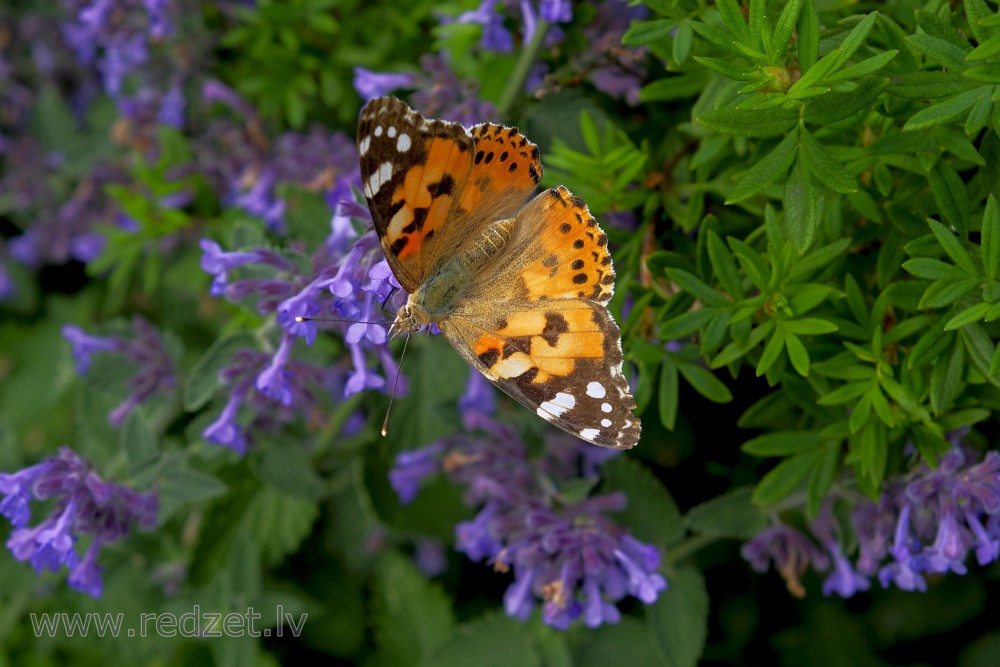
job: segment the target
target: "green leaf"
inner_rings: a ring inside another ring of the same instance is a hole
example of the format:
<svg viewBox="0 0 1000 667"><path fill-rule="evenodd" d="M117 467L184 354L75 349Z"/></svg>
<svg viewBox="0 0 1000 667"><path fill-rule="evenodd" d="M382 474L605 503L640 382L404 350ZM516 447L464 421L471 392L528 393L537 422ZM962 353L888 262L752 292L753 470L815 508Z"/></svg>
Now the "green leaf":
<svg viewBox="0 0 1000 667"><path fill-rule="evenodd" d="M786 183L784 191L785 227L789 237L798 252L803 253L808 249L813 240L818 223L816 196L807 166L800 151L799 158L796 162Z"/></svg>
<svg viewBox="0 0 1000 667"><path fill-rule="evenodd" d="M523 665L530 667L542 665L541 658L536 650L531 632L526 624L498 612L492 612L468 622L457 626L445 642L438 647L432 658L422 661L422 665L437 667L466 667L471 664L480 667L508 667L512 665Z"/></svg>
<svg viewBox="0 0 1000 667"><path fill-rule="evenodd" d="M696 364L688 363L680 363L677 367L683 377L700 395L716 403L729 403L733 397L727 386L710 371Z"/></svg>
<svg viewBox="0 0 1000 667"><path fill-rule="evenodd" d="M809 172L825 187L837 193L846 194L857 191L858 187L855 179L841 164L831 157L810 132L802 131L800 142L800 155L804 155Z"/></svg>
<svg viewBox="0 0 1000 667"><path fill-rule="evenodd" d="M449 599L438 584L429 581L405 558L396 552L390 551L383 554L378 563L374 580L371 613L375 642L381 656L387 663L404 667L427 663L448 641L454 631L455 621Z"/></svg>
<svg viewBox="0 0 1000 667"><path fill-rule="evenodd" d="M823 502L826 497L835 477L838 467L837 465L840 459L840 448L838 443L830 442L825 445L824 454L817 468L815 468L810 478L807 493L807 513L811 516L816 516L819 512Z"/></svg>
<svg viewBox="0 0 1000 667"><path fill-rule="evenodd" d="M976 84L965 79L953 72L938 71L934 72L916 71L894 76L887 87L887 91L899 97L916 100L950 98L955 95L972 90L978 91Z"/></svg>
<svg viewBox="0 0 1000 667"><path fill-rule="evenodd" d="M975 61L988 59L1000 53L1000 35L995 35L981 43L965 56L967 61Z"/></svg>
<svg viewBox="0 0 1000 667"><path fill-rule="evenodd" d="M950 410L961 389L965 366L964 347L957 344L952 347L952 353L946 363L938 364L932 369L930 381L930 399L931 407L935 415L939 416Z"/></svg>
<svg viewBox="0 0 1000 667"><path fill-rule="evenodd" d="M964 182L953 169L942 161L938 163L928 174L928 181L932 192L944 219L957 229L961 236L966 236L969 229L970 219L968 194Z"/></svg>
<svg viewBox="0 0 1000 667"><path fill-rule="evenodd" d="M751 455L763 457L784 457L796 455L824 446L824 439L812 431L781 431L755 437L742 445L741 450Z"/></svg>
<svg viewBox="0 0 1000 667"><path fill-rule="evenodd" d="M741 266L756 287L762 291L767 290L771 277L771 272L760 255L744 242L734 237L728 237L727 240L730 247L736 255Z"/></svg>
<svg viewBox="0 0 1000 667"><path fill-rule="evenodd" d="M942 224L932 219L928 219L928 223L934 235L943 249L956 265L968 274L973 276L978 275L977 268L970 255L957 238Z"/></svg>
<svg viewBox="0 0 1000 667"><path fill-rule="evenodd" d="M1000 270L1000 208L994 195L992 193L987 200L982 223L981 238L981 248L986 278L997 278Z"/></svg>
<svg viewBox="0 0 1000 667"><path fill-rule="evenodd" d="M958 280L950 278L934 282L927 288L920 300L918 307L922 309L927 308L940 308L951 304L960 299L980 285L980 280L973 278Z"/></svg>
<svg viewBox="0 0 1000 667"><path fill-rule="evenodd" d="M806 101L802 117L807 123L816 126L825 126L838 122L863 111L867 112L876 102L879 98L886 85L885 81L878 77L869 77L857 82L857 87L853 90L845 92L832 92Z"/></svg>
<svg viewBox="0 0 1000 667"><path fill-rule="evenodd" d="M689 272L675 268L667 268L665 272L668 277L688 293L700 299L708 305L725 307L732 304L724 295L713 289Z"/></svg>
<svg viewBox="0 0 1000 667"><path fill-rule="evenodd" d="M954 265L946 263L936 259L918 257L907 261L903 262L902 267L908 272L917 277L932 280L960 280L968 278L969 275Z"/></svg>
<svg viewBox="0 0 1000 667"><path fill-rule="evenodd" d="M659 41L668 39L678 25L677 19L656 19L655 20L634 22L622 38L622 44L629 46L644 46Z"/></svg>
<svg viewBox="0 0 1000 667"><path fill-rule="evenodd" d="M861 61L853 65L832 73L827 78L827 82L844 80L851 81L873 74L882 69L898 55L899 51L894 49L879 54Z"/></svg>
<svg viewBox="0 0 1000 667"><path fill-rule="evenodd" d="M979 324L969 324L958 331L965 345L966 351L973 366L985 377L989 379L996 377L996 373L990 372L993 366L992 359L995 355L995 345Z"/></svg>
<svg viewBox="0 0 1000 667"><path fill-rule="evenodd" d="M782 320L781 325L784 330L800 335L817 335L835 332L838 328L837 325L830 321L816 318L801 318L790 320Z"/></svg>
<svg viewBox="0 0 1000 667"><path fill-rule="evenodd" d="M784 333L779 326L775 331L766 345L763 351L755 372L758 378L770 369L778 359L784 347L785 341Z"/></svg>
<svg viewBox="0 0 1000 667"><path fill-rule="evenodd" d="M706 231L707 237L707 250L712 267L724 290L735 299L741 298L744 294L738 270L730 252L716 232L710 229Z"/></svg>
<svg viewBox="0 0 1000 667"><path fill-rule="evenodd" d="M981 319L993 308L993 304L987 303L979 303L964 310L957 314L947 321L944 328L947 331L958 329L966 325L977 321Z"/></svg>
<svg viewBox="0 0 1000 667"><path fill-rule="evenodd" d="M664 664L670 667L696 667L704 649L708 631L709 599L701 573L693 567L680 567L669 573L667 589L660 594L656 602L647 608L646 613L648 630L651 641L659 647L665 657Z"/></svg>
<svg viewBox="0 0 1000 667"><path fill-rule="evenodd" d="M755 504L762 507L768 507L785 497L797 488L807 475L811 474L815 467L821 464L824 453L824 448L817 448L808 452L791 457L779 463L776 467L766 474L756 488L752 499Z"/></svg>
<svg viewBox="0 0 1000 667"><path fill-rule="evenodd" d="M227 486L215 476L195 470L186 468L167 468L160 479L159 488L159 494L162 500L168 499L172 502L179 503L198 503L225 494L227 490Z"/></svg>
<svg viewBox="0 0 1000 667"><path fill-rule="evenodd" d="M244 525L254 537L254 543L260 545L265 561L269 564L277 564L288 555L297 551L311 532L319 513L318 503L314 500L287 494L274 487L265 485L260 487L247 505L243 520Z"/></svg>
<svg viewBox="0 0 1000 667"><path fill-rule="evenodd" d="M809 372L810 359L805 347L797 336L790 332L786 332L785 339L785 343L789 359L797 372L804 377L808 376Z"/></svg>
<svg viewBox="0 0 1000 667"><path fill-rule="evenodd" d="M231 363L233 355L241 349L256 349L257 345L252 336L247 333L241 332L218 339L199 360L192 369L185 382L183 396L184 407L186 411L193 412L205 405L220 386L219 372Z"/></svg>
<svg viewBox="0 0 1000 667"><path fill-rule="evenodd" d="M806 2L803 6L799 16L798 37L798 50L799 60L802 71L807 71L817 62L820 41L818 11L814 2Z"/></svg>
<svg viewBox="0 0 1000 667"><path fill-rule="evenodd" d="M678 365L668 358L664 358L661 367L658 397L658 405L661 421L666 429L672 431L675 427L679 401Z"/></svg>
<svg viewBox="0 0 1000 667"><path fill-rule="evenodd" d="M803 0L790 0L783 8L775 25L772 37L772 48L770 54L772 60L776 60L787 50L798 19Z"/></svg>
<svg viewBox="0 0 1000 667"><path fill-rule="evenodd" d="M754 328L746 339L742 341L734 341L728 345L719 354L710 364L710 368L714 369L727 365L740 358L762 341L767 334L773 330L775 325L773 320L768 320L759 326Z"/></svg>
<svg viewBox="0 0 1000 667"><path fill-rule="evenodd" d="M950 70L961 71L965 64L966 50L944 39L938 38L926 33L916 33L907 37L907 42L913 46L935 63Z"/></svg>
<svg viewBox="0 0 1000 667"><path fill-rule="evenodd" d="M716 309L706 308L696 309L670 319L661 326L659 333L661 340L674 340L686 337L701 329L716 313Z"/></svg>
<svg viewBox="0 0 1000 667"><path fill-rule="evenodd" d="M963 92L915 113L907 120L903 127L903 131L912 131L924 129L935 126L955 122L964 117L972 106L978 101L981 91L977 88Z"/></svg>
<svg viewBox="0 0 1000 667"><path fill-rule="evenodd" d="M762 191L777 180L784 177L795 158L798 143L799 129L795 126L774 149L763 158L755 162L739 182L726 199L726 204L734 204L744 200Z"/></svg>
<svg viewBox="0 0 1000 667"><path fill-rule="evenodd" d="M767 515L756 505L751 502L753 488L743 487L722 495L692 508L684 518L684 524L690 530L698 533L741 540L750 539L767 525Z"/></svg>
<svg viewBox="0 0 1000 667"><path fill-rule="evenodd" d="M665 487L648 468L627 457L618 457L605 462L602 468L602 487L607 491L623 491L630 500L626 509L617 515L620 524L629 528L637 539L661 545L672 545L683 539L684 531L679 510Z"/></svg>
<svg viewBox="0 0 1000 667"><path fill-rule="evenodd" d="M685 21L678 24L676 32L673 41L672 55L675 62L681 64L686 62L693 46L693 31L689 23Z"/></svg>
<svg viewBox="0 0 1000 667"><path fill-rule="evenodd" d="M141 407L135 407L128 415L121 434L121 448L127 455L130 465L134 468L152 458L157 453L157 442Z"/></svg>
<svg viewBox="0 0 1000 667"><path fill-rule="evenodd" d="M734 37L745 45L749 46L751 44L750 31L740 7L735 0L717 0L716 6L721 16L723 23L726 28Z"/></svg>
<svg viewBox="0 0 1000 667"><path fill-rule="evenodd" d="M836 64L837 69L842 67L847 61L860 47L871 31L875 24L878 12L873 11L867 15L856 25L840 44L841 55Z"/></svg>
<svg viewBox="0 0 1000 667"><path fill-rule="evenodd" d="M870 381L859 381L846 384L822 396L817 402L820 405L836 405L846 403L866 393L870 384Z"/></svg>
<svg viewBox="0 0 1000 667"><path fill-rule="evenodd" d="M726 108L708 112L696 118L696 122L716 131L741 137L766 138L783 136L795 126L800 118L798 112L780 107L761 110L753 110Z"/></svg>

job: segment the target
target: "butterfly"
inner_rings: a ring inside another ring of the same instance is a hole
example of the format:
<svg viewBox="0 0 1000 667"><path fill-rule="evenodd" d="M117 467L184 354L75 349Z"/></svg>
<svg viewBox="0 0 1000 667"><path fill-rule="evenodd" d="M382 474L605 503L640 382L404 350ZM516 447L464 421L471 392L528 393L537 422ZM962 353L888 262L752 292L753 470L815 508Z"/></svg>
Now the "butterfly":
<svg viewBox="0 0 1000 667"><path fill-rule="evenodd" d="M543 173L538 149L515 128L485 122L469 128L457 123L424 117L396 98L383 97L368 102L360 114L357 137L363 188L388 265L409 296L394 320L389 334L414 332L434 322L459 354L494 385L554 425L592 444L619 449L633 448L640 436L640 421L633 413L635 403L623 373L620 331L606 307L612 295L615 277L607 237L583 201L561 186L534 194Z"/></svg>

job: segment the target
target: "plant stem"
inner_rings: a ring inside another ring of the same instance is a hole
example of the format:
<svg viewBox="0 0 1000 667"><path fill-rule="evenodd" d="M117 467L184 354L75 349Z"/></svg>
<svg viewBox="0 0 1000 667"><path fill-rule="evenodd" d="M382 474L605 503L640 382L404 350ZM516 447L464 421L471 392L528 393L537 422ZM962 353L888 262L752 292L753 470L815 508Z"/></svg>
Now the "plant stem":
<svg viewBox="0 0 1000 667"><path fill-rule="evenodd" d="M539 18L536 24L534 32L529 43L522 49L514 69L503 91L498 107L499 116L505 119L508 115L518 92L522 90L532 65L535 61L540 50L549 26L547 22Z"/></svg>

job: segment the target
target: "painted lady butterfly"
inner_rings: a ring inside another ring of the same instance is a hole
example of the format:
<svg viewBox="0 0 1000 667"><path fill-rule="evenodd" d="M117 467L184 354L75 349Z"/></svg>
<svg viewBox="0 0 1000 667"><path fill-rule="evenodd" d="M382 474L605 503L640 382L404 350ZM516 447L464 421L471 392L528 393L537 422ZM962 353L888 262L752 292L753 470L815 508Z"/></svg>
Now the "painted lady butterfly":
<svg viewBox="0 0 1000 667"><path fill-rule="evenodd" d="M396 98L376 98L361 111L357 138L363 187L387 261L400 284L411 294L394 321L390 333L411 332L435 322L461 356L500 389L561 429L594 444L625 450L636 445L641 424L631 411L636 407L621 369L623 360L619 329L605 307L612 295L615 277L605 235L583 201L561 186L531 197L543 173L537 147L515 129L485 122L466 130L461 124L424 118Z"/></svg>

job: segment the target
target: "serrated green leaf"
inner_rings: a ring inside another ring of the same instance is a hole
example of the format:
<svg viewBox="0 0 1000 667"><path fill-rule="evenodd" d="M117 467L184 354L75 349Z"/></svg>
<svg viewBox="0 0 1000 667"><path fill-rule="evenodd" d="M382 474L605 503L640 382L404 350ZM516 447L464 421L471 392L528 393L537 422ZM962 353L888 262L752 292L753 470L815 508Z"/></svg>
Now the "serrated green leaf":
<svg viewBox="0 0 1000 667"><path fill-rule="evenodd" d="M243 525L254 537L254 542L262 549L262 555L267 563L273 565L278 563L288 555L297 551L311 532L319 513L318 503L314 500L287 494L273 487L265 485L260 488L247 505L243 519Z"/></svg>
<svg viewBox="0 0 1000 667"><path fill-rule="evenodd" d="M646 610L648 632L652 642L659 646L665 658L664 664L669 667L696 667L703 651L708 632L709 599L701 573L693 567L681 567L671 572L668 581L668 588L660 594L658 600Z"/></svg>
<svg viewBox="0 0 1000 667"><path fill-rule="evenodd" d="M542 664L529 628L522 622L497 612L492 612L456 627L447 640L440 645L431 657L419 663L427 667L466 667L471 664L480 667L508 667L512 665L538 666Z"/></svg>
<svg viewBox="0 0 1000 667"><path fill-rule="evenodd" d="M798 143L799 129L795 126L775 148L762 159L755 162L733 189L726 200L726 204L734 204L744 200L762 191L770 185L784 176L794 160Z"/></svg>
<svg viewBox="0 0 1000 667"><path fill-rule="evenodd" d="M382 555L377 566L372 604L372 620L375 642L383 659L394 665L415 667L430 660L448 641L454 631L455 621L449 600L438 584L429 581L403 556L391 551Z"/></svg>
<svg viewBox="0 0 1000 667"><path fill-rule="evenodd" d="M732 394L726 385L710 371L696 364L682 363L678 365L678 369L687 382L702 396L716 403L729 403L732 399Z"/></svg>
<svg viewBox="0 0 1000 667"><path fill-rule="evenodd" d="M784 220L786 232L796 250L800 253L804 253L812 243L818 223L818 218L815 192L807 164L800 149L799 156L785 185L784 196L785 215Z"/></svg>
<svg viewBox="0 0 1000 667"><path fill-rule="evenodd" d="M640 540L660 545L673 545L683 538L684 532L679 510L666 488L647 468L629 458L622 456L607 461L602 468L602 488L608 491L623 491L630 501L625 510L616 515L620 524L630 529L634 536Z"/></svg>
<svg viewBox="0 0 1000 667"><path fill-rule="evenodd" d="M135 407L128 415L121 433L121 447L128 457L129 463L133 468L147 461L157 453L157 442L141 407Z"/></svg>
<svg viewBox="0 0 1000 667"><path fill-rule="evenodd" d="M169 498L171 502L182 503L194 503L204 501L226 493L227 487L220 479L207 473L185 468L168 468L160 478L159 493L161 499Z"/></svg>
<svg viewBox="0 0 1000 667"><path fill-rule="evenodd" d="M742 540L750 539L767 525L767 515L751 502L753 488L744 487L727 493L692 508L684 518L684 523L690 530L700 533Z"/></svg>

